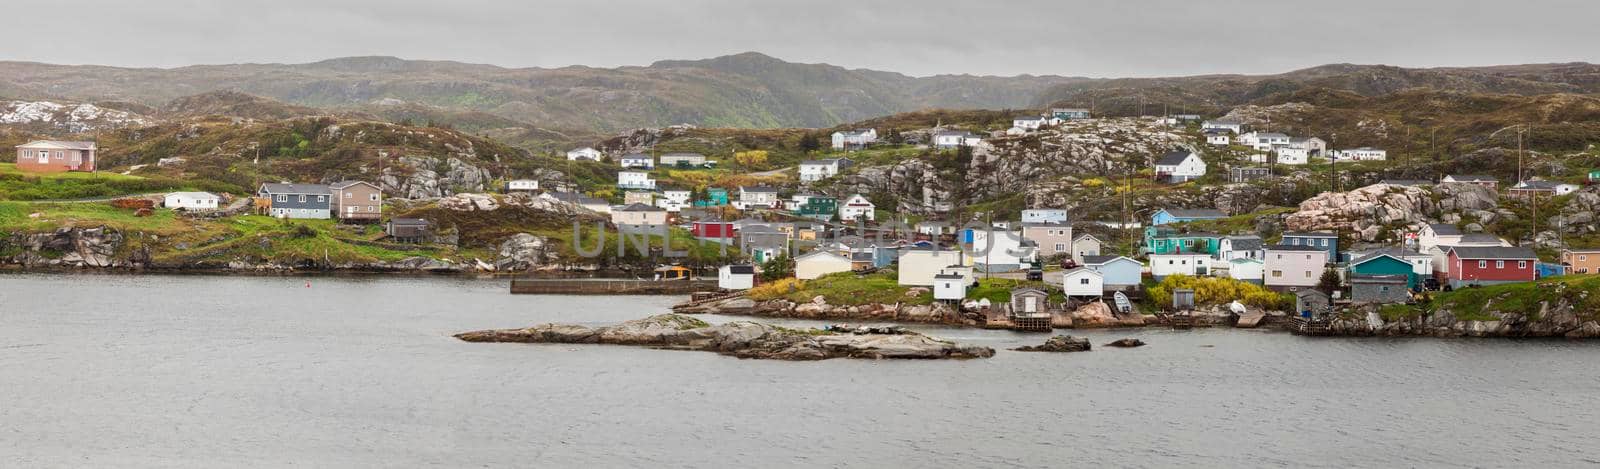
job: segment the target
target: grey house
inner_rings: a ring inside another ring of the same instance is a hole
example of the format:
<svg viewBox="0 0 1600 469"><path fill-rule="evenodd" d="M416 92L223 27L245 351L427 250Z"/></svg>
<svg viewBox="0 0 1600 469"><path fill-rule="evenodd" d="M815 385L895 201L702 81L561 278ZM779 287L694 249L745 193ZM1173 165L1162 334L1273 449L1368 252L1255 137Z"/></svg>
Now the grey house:
<svg viewBox="0 0 1600 469"><path fill-rule="evenodd" d="M279 218L314 219L331 219L331 191L329 185L307 184L265 183L258 191L258 197L264 198L268 204L268 215Z"/></svg>
<svg viewBox="0 0 1600 469"><path fill-rule="evenodd" d="M1377 303L1381 304L1402 303L1408 302L1411 298L1408 286L1409 277L1405 275L1358 275L1351 275L1348 281L1351 286L1351 300L1356 303Z"/></svg>

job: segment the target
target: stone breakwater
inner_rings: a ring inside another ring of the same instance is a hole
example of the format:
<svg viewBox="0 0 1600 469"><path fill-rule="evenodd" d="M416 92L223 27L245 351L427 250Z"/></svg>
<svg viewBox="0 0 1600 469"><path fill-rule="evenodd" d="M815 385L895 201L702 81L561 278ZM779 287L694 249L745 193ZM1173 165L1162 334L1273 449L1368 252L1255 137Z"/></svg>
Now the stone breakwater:
<svg viewBox="0 0 1600 469"><path fill-rule="evenodd" d="M856 305L831 305L819 296L810 302L798 303L786 300L759 301L742 297L674 308L674 312L689 314L724 314L779 318L873 322L885 321L953 325L980 325L982 317L975 313L963 313L961 309L948 304L938 303L922 305L873 303Z"/></svg>
<svg viewBox="0 0 1600 469"><path fill-rule="evenodd" d="M993 356L994 350L987 347L958 344L911 332L885 333L858 333L812 330L796 330L760 323L741 321L712 325L691 317L674 314L667 314L600 327L563 324L547 324L521 329L484 330L457 334L457 339L472 342L550 343L630 345L675 350L707 351L742 358L786 360L821 360L835 358L886 359L948 359L985 358Z"/></svg>
<svg viewBox="0 0 1600 469"><path fill-rule="evenodd" d="M1579 311L1572 303L1541 303L1536 310L1511 312L1490 309L1476 314L1472 319L1463 319L1450 310L1441 310L1406 318L1384 320L1375 308L1359 308L1332 321L1329 325L1329 334L1340 336L1379 336L1394 337L1411 336L1434 337L1479 337L1600 339L1600 322L1593 317L1594 311Z"/></svg>

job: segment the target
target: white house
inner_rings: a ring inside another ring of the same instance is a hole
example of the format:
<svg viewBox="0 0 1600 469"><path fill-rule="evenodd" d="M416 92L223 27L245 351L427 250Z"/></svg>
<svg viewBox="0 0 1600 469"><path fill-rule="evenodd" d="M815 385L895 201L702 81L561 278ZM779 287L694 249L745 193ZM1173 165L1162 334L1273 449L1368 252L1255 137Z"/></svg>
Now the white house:
<svg viewBox="0 0 1600 469"><path fill-rule="evenodd" d="M1308 149L1302 148L1297 148L1290 146L1278 146L1273 149L1276 155L1276 160L1277 164L1290 165L1304 165L1308 163L1310 154Z"/></svg>
<svg viewBox="0 0 1600 469"><path fill-rule="evenodd" d="M703 165L707 163L707 156L697 153L693 153L680 152L676 153L669 153L661 155L659 164L664 167L676 167L680 166L689 167L695 167Z"/></svg>
<svg viewBox="0 0 1600 469"><path fill-rule="evenodd" d="M994 230L969 229L964 231L963 243L970 245L971 263L981 269L990 272L1001 272L1018 270L1034 261L1037 249L1033 242L1027 240L1017 232ZM991 238L993 243L991 248Z"/></svg>
<svg viewBox="0 0 1600 469"><path fill-rule="evenodd" d="M1013 127L1029 130L1037 130L1047 123L1047 119L1045 117L1035 116L1021 116L1013 118Z"/></svg>
<svg viewBox="0 0 1600 469"><path fill-rule="evenodd" d="M533 191L537 191L539 188L539 183L537 180L527 179L508 180L506 188L510 192L520 191L524 192Z"/></svg>
<svg viewBox="0 0 1600 469"><path fill-rule="evenodd" d="M619 159L619 165L624 168L654 169L656 163L651 155L635 153L626 155Z"/></svg>
<svg viewBox="0 0 1600 469"><path fill-rule="evenodd" d="M1262 255L1263 240L1257 235L1238 235L1224 237L1218 241L1217 259L1221 261L1230 261L1238 259L1260 259Z"/></svg>
<svg viewBox="0 0 1600 469"><path fill-rule="evenodd" d="M1149 256L1151 274L1158 280L1170 275L1204 276L1209 274L1209 267L1212 261L1209 254L1196 253L1174 253L1170 254L1153 254Z"/></svg>
<svg viewBox="0 0 1600 469"><path fill-rule="evenodd" d="M1091 118L1091 110L1082 108L1053 108L1050 112L1051 117L1056 120L1070 120L1087 119Z"/></svg>
<svg viewBox="0 0 1600 469"><path fill-rule="evenodd" d="M858 220L875 221L875 205L863 196L859 194L855 194L848 198L839 206L838 211L839 217L841 221L851 221Z"/></svg>
<svg viewBox="0 0 1600 469"><path fill-rule="evenodd" d="M1251 258L1238 258L1227 261L1229 277L1238 280L1260 284L1263 279L1264 263L1261 259Z"/></svg>
<svg viewBox="0 0 1600 469"><path fill-rule="evenodd" d="M583 147L566 152L567 159L570 161L581 160L599 161L603 155L600 151L590 147Z"/></svg>
<svg viewBox="0 0 1600 469"><path fill-rule="evenodd" d="M163 205L168 208L174 209L181 208L187 210L213 210L219 208L221 200L220 196L206 192L173 192L165 195Z"/></svg>
<svg viewBox="0 0 1600 469"><path fill-rule="evenodd" d="M1063 272L1063 288L1066 295L1070 297L1100 297L1104 295L1104 277L1102 273L1096 270L1082 267Z"/></svg>
<svg viewBox="0 0 1600 469"><path fill-rule="evenodd" d="M1082 264L1086 256L1101 256L1102 241L1090 234L1083 234L1073 238L1072 257L1075 262Z"/></svg>
<svg viewBox="0 0 1600 469"><path fill-rule="evenodd" d="M1228 131L1213 129L1205 132L1205 136L1208 144L1220 146L1226 146L1232 144L1232 135Z"/></svg>
<svg viewBox="0 0 1600 469"><path fill-rule="evenodd" d="M950 248L944 248L936 250L931 248L907 248L903 249L897 262L897 281L898 285L919 286L927 286L934 285L935 275L953 266L963 265L963 256L961 250Z"/></svg>
<svg viewBox="0 0 1600 469"><path fill-rule="evenodd" d="M945 149L954 148L962 146L974 146L982 142L981 137L966 131L945 131L934 134L934 146L938 148Z"/></svg>
<svg viewBox="0 0 1600 469"><path fill-rule="evenodd" d="M851 150L864 148L876 142L878 135L875 129L859 129L848 131L840 131L834 132L831 136L832 144L832 148L838 150Z"/></svg>
<svg viewBox="0 0 1600 469"><path fill-rule="evenodd" d="M753 266L749 265L726 265L719 268L718 283L718 288L728 290L745 290L753 287L755 279L755 270Z"/></svg>
<svg viewBox="0 0 1600 469"><path fill-rule="evenodd" d="M1263 258L1263 285L1278 290L1290 290L1313 287L1318 284L1328 259L1328 252L1318 247L1302 245L1274 245L1265 248Z"/></svg>
<svg viewBox="0 0 1600 469"><path fill-rule="evenodd" d="M1386 150L1369 147L1361 147L1359 148L1341 150L1334 152L1334 157L1340 160L1367 161L1382 161L1387 159L1387 155Z"/></svg>
<svg viewBox="0 0 1600 469"><path fill-rule="evenodd" d="M649 172L635 171L622 171L618 173L618 179L617 186L626 189L650 189L652 190L656 188L656 180L651 178Z"/></svg>
<svg viewBox="0 0 1600 469"><path fill-rule="evenodd" d="M672 189L666 189L662 191L663 200L673 201L679 204L688 204L693 193L687 189L682 189L674 188Z"/></svg>
<svg viewBox="0 0 1600 469"><path fill-rule="evenodd" d="M1240 135L1238 140L1240 144L1249 146L1259 151L1272 151L1274 147L1281 145L1289 145L1291 139L1288 135L1280 133L1258 132L1249 132Z"/></svg>
<svg viewBox="0 0 1600 469"><path fill-rule="evenodd" d="M1306 150L1309 156L1319 156L1325 153L1327 149L1327 142L1317 137L1291 137L1288 142L1287 146Z"/></svg>
<svg viewBox="0 0 1600 469"><path fill-rule="evenodd" d="M1156 161L1155 172L1157 178L1163 180L1174 183L1183 182L1199 178L1205 175L1207 171L1206 163L1201 159L1197 153L1190 151L1182 150L1169 153L1161 157Z"/></svg>
<svg viewBox="0 0 1600 469"><path fill-rule="evenodd" d="M782 206L782 202L778 196L778 191L776 188L764 186L740 186L740 190L739 199L733 203L738 209L745 210L753 208L776 208Z"/></svg>
<svg viewBox="0 0 1600 469"><path fill-rule="evenodd" d="M799 177L801 181L810 182L821 180L836 175L842 170L853 164L853 161L846 158L829 158L831 159L810 160L802 161L799 166Z"/></svg>
<svg viewBox="0 0 1600 469"><path fill-rule="evenodd" d="M1124 256L1086 256L1082 263L1086 267L1101 272L1104 277L1104 281L1107 288L1120 289L1134 288L1141 284L1142 272L1145 266L1140 262Z"/></svg>
<svg viewBox="0 0 1600 469"><path fill-rule="evenodd" d="M1434 247L1442 245L1455 245L1461 240L1464 234L1459 228L1451 224L1427 224L1416 234L1417 251L1427 253Z"/></svg>
<svg viewBox="0 0 1600 469"><path fill-rule="evenodd" d="M965 277L960 273L947 270L943 270L934 276L933 291L935 300L955 302L965 299L966 296L967 284Z"/></svg>
<svg viewBox="0 0 1600 469"><path fill-rule="evenodd" d="M1242 134L1244 126L1242 122L1236 119L1226 118L1221 119L1202 121L1202 130L1223 130L1231 132L1235 134Z"/></svg>
<svg viewBox="0 0 1600 469"><path fill-rule="evenodd" d="M1066 209L1026 209L1021 211L1021 222L1025 224L1032 223L1066 223L1068 220L1068 215Z"/></svg>
<svg viewBox="0 0 1600 469"><path fill-rule="evenodd" d="M815 279L821 276L838 272L847 272L852 270L852 263L850 259L825 249L820 249L795 258L795 272L796 278L803 280Z"/></svg>

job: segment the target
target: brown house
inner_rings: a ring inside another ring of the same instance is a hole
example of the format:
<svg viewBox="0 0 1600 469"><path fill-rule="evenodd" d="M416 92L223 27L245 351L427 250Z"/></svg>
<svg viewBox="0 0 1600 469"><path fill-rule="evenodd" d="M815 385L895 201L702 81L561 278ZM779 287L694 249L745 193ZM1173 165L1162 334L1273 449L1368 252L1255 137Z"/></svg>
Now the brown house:
<svg viewBox="0 0 1600 469"><path fill-rule="evenodd" d="M431 241L433 236L430 222L424 219L404 218L392 218L385 225L385 231L394 241L408 243L418 243Z"/></svg>
<svg viewBox="0 0 1600 469"><path fill-rule="evenodd" d="M1567 250L1562 252L1560 256L1560 261L1564 269L1566 274L1600 274L1600 249L1586 249L1584 250Z"/></svg>
<svg viewBox="0 0 1600 469"><path fill-rule="evenodd" d="M376 222L381 218L382 200L381 191L376 185L362 181L345 181L330 185L330 191L333 196L332 207L334 216L342 220L356 222Z"/></svg>
<svg viewBox="0 0 1600 469"><path fill-rule="evenodd" d="M16 164L19 170L27 172L57 172L76 171L91 172L95 171L95 159L97 150L95 142L37 140L18 146Z"/></svg>

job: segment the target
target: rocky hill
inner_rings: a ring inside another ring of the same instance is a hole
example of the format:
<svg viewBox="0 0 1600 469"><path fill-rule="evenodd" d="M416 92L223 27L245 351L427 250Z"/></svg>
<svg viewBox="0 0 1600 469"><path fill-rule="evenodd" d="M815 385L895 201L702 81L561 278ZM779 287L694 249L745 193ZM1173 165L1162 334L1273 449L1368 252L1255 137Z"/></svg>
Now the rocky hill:
<svg viewBox="0 0 1600 469"><path fill-rule="evenodd" d="M882 115L928 108L1008 108L1025 106L1049 85L1069 79L1057 77L990 77L960 76L912 77L894 73L846 69L830 65L789 63L754 52L704 60L659 62L650 66L608 69L585 67L507 69L494 66L453 62L404 60L391 57L351 57L306 64L247 64L194 66L171 69L140 69L94 66L72 66L0 61L0 89L15 97L92 100L123 100L159 106L181 97L226 90L268 97L294 105L363 111L400 102L441 107L454 111L478 111L546 128L617 130L688 123L709 126L744 127L825 127Z"/></svg>

